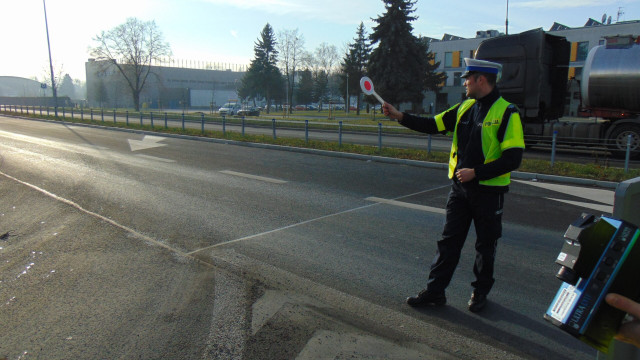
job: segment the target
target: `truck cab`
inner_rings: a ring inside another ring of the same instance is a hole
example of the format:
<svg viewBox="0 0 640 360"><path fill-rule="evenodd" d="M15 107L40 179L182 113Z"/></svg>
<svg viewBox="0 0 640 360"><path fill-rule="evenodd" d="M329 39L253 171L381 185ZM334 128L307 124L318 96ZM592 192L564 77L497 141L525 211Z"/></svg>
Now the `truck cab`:
<svg viewBox="0 0 640 360"><path fill-rule="evenodd" d="M596 146L605 147L616 157L624 157L629 148L631 157L640 158L640 104L637 100L640 96L640 38L629 36L607 38L607 44L595 47L589 52L583 68L580 87L581 103L579 114L589 116L583 120L562 118L565 112L565 101L569 80L568 75L571 47L566 38L547 34L541 28L517 34L487 39L478 46L475 58L497 62L503 65L502 79L497 85L503 97L519 107L523 124L526 143L549 142L555 136L558 142L574 146Z"/></svg>

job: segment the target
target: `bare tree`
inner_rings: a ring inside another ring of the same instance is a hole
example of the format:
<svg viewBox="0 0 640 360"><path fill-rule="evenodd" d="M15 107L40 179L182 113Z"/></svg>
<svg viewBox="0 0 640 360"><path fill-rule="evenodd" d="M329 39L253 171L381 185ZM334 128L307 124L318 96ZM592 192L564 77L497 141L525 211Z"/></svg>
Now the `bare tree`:
<svg viewBox="0 0 640 360"><path fill-rule="evenodd" d="M93 39L98 45L90 49L91 55L98 60L105 60L117 68L124 78L131 91L136 112L140 110L140 96L150 72L152 62L170 56L171 52L169 44L163 41L163 36L154 21L144 22L136 18L128 18L125 23L106 32L104 31Z"/></svg>
<svg viewBox="0 0 640 360"><path fill-rule="evenodd" d="M338 64L339 57L336 46L327 44L328 43L322 42L316 49L313 56L309 57L309 63L315 82L315 96L321 104L328 94L327 94L329 87L329 80L334 69L334 66Z"/></svg>
<svg viewBox="0 0 640 360"><path fill-rule="evenodd" d="M62 64L58 64L54 63L51 67L47 66L43 68L43 79L41 82L45 84L49 88L54 91L53 87L55 86L56 94L64 75L64 68ZM53 69L53 75L51 75L51 69ZM54 82L52 85L52 78Z"/></svg>
<svg viewBox="0 0 640 360"><path fill-rule="evenodd" d="M296 72L299 66L303 63L304 43L304 37L299 33L297 28L294 30L284 30L280 31L278 36L279 40L278 47L280 57L279 61L281 69L286 77L287 85L287 102L289 105L289 114L291 111Z"/></svg>

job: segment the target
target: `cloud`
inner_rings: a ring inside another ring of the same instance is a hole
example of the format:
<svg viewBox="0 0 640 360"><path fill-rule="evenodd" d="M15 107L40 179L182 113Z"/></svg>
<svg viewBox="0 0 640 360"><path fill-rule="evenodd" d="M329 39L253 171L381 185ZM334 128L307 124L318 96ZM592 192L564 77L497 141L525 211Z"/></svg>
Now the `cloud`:
<svg viewBox="0 0 640 360"><path fill-rule="evenodd" d="M531 1L514 2L510 3L509 7L520 8L545 9L564 9L571 8L596 7L601 7L608 4L614 4L618 2L617 0L577 0L569 1L547 0L529 0Z"/></svg>

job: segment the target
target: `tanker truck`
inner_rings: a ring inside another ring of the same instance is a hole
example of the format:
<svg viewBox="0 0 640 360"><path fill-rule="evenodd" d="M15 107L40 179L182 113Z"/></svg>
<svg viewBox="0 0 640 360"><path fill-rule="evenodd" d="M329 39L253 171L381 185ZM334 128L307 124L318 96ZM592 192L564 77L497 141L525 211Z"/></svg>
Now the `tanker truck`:
<svg viewBox="0 0 640 360"><path fill-rule="evenodd" d="M498 85L503 97L519 107L527 144L548 143L555 137L558 143L584 147L589 146L605 147L614 157L625 157L630 134L631 142L631 157L640 158L640 37L631 35L607 37L605 44L592 48L586 58L579 83L581 103L575 118L564 117L569 84L577 80L568 78L571 47L566 38L545 33L541 28L521 33L488 39L480 43L476 51L475 58L503 63L502 77Z"/></svg>

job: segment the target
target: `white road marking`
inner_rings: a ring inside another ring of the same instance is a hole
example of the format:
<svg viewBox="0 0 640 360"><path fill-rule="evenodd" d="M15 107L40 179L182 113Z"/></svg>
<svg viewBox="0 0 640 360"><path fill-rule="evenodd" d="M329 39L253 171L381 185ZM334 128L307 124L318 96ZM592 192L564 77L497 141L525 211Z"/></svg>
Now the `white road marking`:
<svg viewBox="0 0 640 360"><path fill-rule="evenodd" d="M163 162L168 163L175 163L176 161L174 160L163 158L147 155L141 154L136 154L137 157L143 158L151 160Z"/></svg>
<svg viewBox="0 0 640 360"><path fill-rule="evenodd" d="M3 137L47 147L78 153L85 154L90 151L108 150L108 148L100 146L90 145L75 145L66 143L62 143L58 141L37 137L8 132L6 131L0 131L0 137Z"/></svg>
<svg viewBox="0 0 640 360"><path fill-rule="evenodd" d="M518 180L512 180L515 182L533 186L566 194L575 196L609 205L614 205L614 196L615 192L611 190L599 189L587 187L581 187L573 185L566 185L537 182Z"/></svg>
<svg viewBox="0 0 640 360"><path fill-rule="evenodd" d="M374 203L334 213L303 221L275 229L256 234L250 235L244 237L216 244L192 251L186 254L190 256L199 252L221 247L231 244L260 237L266 235L282 231L329 218L361 210L381 204L379 201ZM449 187L449 184L431 189L424 190L416 193L407 195L399 198L412 196L440 189L444 187ZM444 212L444 209L430 208L429 209L434 212ZM422 208L429 208L425 206Z"/></svg>
<svg viewBox="0 0 640 360"><path fill-rule="evenodd" d="M142 140L136 140L128 139L129 144L132 152L152 148L166 146L166 144L160 144L159 142L167 138L162 137L146 135Z"/></svg>
<svg viewBox="0 0 640 360"><path fill-rule="evenodd" d="M573 185L566 185L546 183L534 182L530 181L514 180L516 182L541 188L557 192L582 198L587 200L596 201L597 203L558 199L549 197L544 197L547 199L586 208L609 214L613 214L613 209L615 194L613 190L598 189L586 187L581 187Z"/></svg>
<svg viewBox="0 0 640 360"><path fill-rule="evenodd" d="M73 207L80 211L96 218L112 225L131 234L136 237L144 241L166 249L180 256L187 256L184 252L143 234L127 226L121 224L104 216L84 208L78 204L72 201L57 195L37 186L18 179L1 171L0 170L0 175L33 189L43 194L63 203Z"/></svg>
<svg viewBox="0 0 640 360"><path fill-rule="evenodd" d="M587 208L598 211L603 212L601 213L612 214L613 212L613 206L584 202L575 201L559 199L551 198L545 198L547 199L565 203L570 204L576 206Z"/></svg>
<svg viewBox="0 0 640 360"><path fill-rule="evenodd" d="M251 333L255 336L269 320L275 316L287 303L294 302L294 300L281 291L271 290L268 289L252 306L252 320Z"/></svg>
<svg viewBox="0 0 640 360"><path fill-rule="evenodd" d="M219 172L224 174L236 176L250 179L262 181L277 184L282 184L287 183L287 181L271 178L254 175L237 172L229 170L224 170Z"/></svg>
<svg viewBox="0 0 640 360"><path fill-rule="evenodd" d="M370 207L377 205L378 204L370 204L359 207L346 210L339 212L326 215L316 218L303 221L275 229L256 234L251 235L236 239L220 243L219 243L189 252L188 255L192 255L199 252L216 248L225 246L226 245L256 238L273 233L282 231L318 221L320 221L331 217L338 216L348 213L358 211Z"/></svg>
<svg viewBox="0 0 640 360"><path fill-rule="evenodd" d="M429 212L437 213L442 214L446 214L446 209L432 207L394 200L387 199L375 197L369 197L364 200L380 203L396 206L412 209Z"/></svg>

